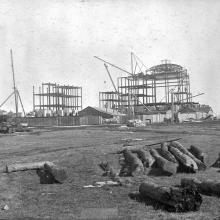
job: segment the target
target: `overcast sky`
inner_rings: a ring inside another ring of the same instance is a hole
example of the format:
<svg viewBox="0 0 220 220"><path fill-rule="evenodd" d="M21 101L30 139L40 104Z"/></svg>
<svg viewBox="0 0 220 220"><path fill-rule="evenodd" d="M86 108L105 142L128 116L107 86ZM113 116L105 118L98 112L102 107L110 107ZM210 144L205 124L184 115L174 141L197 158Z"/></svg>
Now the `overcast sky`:
<svg viewBox="0 0 220 220"><path fill-rule="evenodd" d="M98 106L98 91L114 90L101 62L93 58L95 54L130 71L130 52L132 51L140 57L148 68L159 63L164 59L168 59L172 62L186 67L190 75L191 89L194 95L203 92L206 94L193 100L211 105L216 113L220 114L220 76L219 72L220 68L220 0L195 0L189 1L181 0L159 0L155 1L145 0L81 0L0 0L0 7L0 102L2 102L12 91L12 79L10 59L10 48L13 49L16 80L26 111L32 110L32 85L38 87L43 82L53 82L79 86L83 86L83 108L89 105ZM126 74L110 67L113 79ZM14 110L14 100L12 99L2 108L8 110Z"/></svg>

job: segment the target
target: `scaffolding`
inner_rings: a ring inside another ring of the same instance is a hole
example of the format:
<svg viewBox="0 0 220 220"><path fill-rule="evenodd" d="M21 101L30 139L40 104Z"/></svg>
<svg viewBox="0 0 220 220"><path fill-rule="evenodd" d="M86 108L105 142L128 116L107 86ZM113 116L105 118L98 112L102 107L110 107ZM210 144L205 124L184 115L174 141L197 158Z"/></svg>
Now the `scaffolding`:
<svg viewBox="0 0 220 220"><path fill-rule="evenodd" d="M55 113L57 113L61 110L67 110L71 111L76 110L81 110L82 108L82 87L74 86L61 85L54 83L42 83L42 87L39 87L38 93L35 93L35 89L33 85L33 110L51 110Z"/></svg>
<svg viewBox="0 0 220 220"><path fill-rule="evenodd" d="M179 106L193 103L192 102L192 95L190 91L190 84L189 77L188 73L186 69L179 65L170 63L168 60L164 60L161 64L151 67L144 72L142 71L134 74L135 71L131 70L133 74L123 77L119 77L117 80L118 91L118 95L112 91L112 93L106 92L100 92L99 101L101 107L106 105L110 107L114 105L117 109L124 108L133 108L135 112L141 111L145 111L146 107L153 110L166 110L171 108L172 100L172 93L174 100L174 104Z"/></svg>

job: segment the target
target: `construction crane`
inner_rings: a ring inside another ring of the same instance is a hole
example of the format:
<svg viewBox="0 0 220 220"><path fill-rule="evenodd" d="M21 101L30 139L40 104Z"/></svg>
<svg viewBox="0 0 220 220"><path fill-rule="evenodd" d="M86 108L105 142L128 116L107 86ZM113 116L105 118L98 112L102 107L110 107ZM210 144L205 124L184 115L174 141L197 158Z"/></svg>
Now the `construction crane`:
<svg viewBox="0 0 220 220"><path fill-rule="evenodd" d="M23 104L21 98L20 94L16 86L15 79L14 65L13 62L13 55L12 50L10 50L11 66L12 70L13 82L13 91L0 105L0 109L14 94L15 104L16 117L18 117L18 100L20 103L25 117L25 112Z"/></svg>

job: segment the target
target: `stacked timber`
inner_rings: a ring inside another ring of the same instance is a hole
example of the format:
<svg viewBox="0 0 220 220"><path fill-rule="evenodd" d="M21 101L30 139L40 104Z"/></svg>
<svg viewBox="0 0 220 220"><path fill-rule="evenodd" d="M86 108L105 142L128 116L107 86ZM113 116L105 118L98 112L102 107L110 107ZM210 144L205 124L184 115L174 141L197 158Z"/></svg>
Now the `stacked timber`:
<svg viewBox="0 0 220 220"><path fill-rule="evenodd" d="M194 187L198 189L202 194L209 195L213 195L220 196L220 181L212 180L199 181L198 179L194 178L184 178L182 179L181 180L181 186L184 187Z"/></svg>
<svg viewBox="0 0 220 220"><path fill-rule="evenodd" d="M141 198L146 199L150 198L156 201L165 205L169 211L183 212L190 211L198 211L202 202L202 198L201 196L195 188L180 188L174 187L160 186L152 182L145 182L140 185L139 190L139 191Z"/></svg>
<svg viewBox="0 0 220 220"><path fill-rule="evenodd" d="M183 153L184 154L191 158L194 162L195 161L198 167L198 170L204 170L206 169L206 165L200 160L197 158L192 154L184 147L178 142L176 141L172 141L174 142L171 142L170 146L171 146L177 149Z"/></svg>
<svg viewBox="0 0 220 220"><path fill-rule="evenodd" d="M178 164L170 161L159 155L159 154L156 149L151 149L150 152L155 159L156 159L156 163L157 167L161 169L161 170L169 175L171 175L176 174L177 170Z"/></svg>

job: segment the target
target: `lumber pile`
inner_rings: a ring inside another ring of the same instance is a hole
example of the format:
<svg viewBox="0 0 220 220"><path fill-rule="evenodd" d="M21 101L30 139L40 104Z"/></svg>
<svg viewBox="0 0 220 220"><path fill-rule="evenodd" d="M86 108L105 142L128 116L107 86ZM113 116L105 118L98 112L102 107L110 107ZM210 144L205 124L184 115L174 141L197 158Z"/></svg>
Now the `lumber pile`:
<svg viewBox="0 0 220 220"><path fill-rule="evenodd" d="M180 212L195 211L199 210L200 206L202 202L202 198L201 196L195 188L189 187L182 188L174 187L161 186L149 181L148 182L144 182L140 184L139 189L140 197L147 200L149 198L165 205L167 210L170 211Z"/></svg>
<svg viewBox="0 0 220 220"><path fill-rule="evenodd" d="M203 194L208 195L213 195L220 196L220 181L213 180L209 180L201 181L196 178L182 178L181 181L181 186L184 187L192 187L196 188L200 192Z"/></svg>

